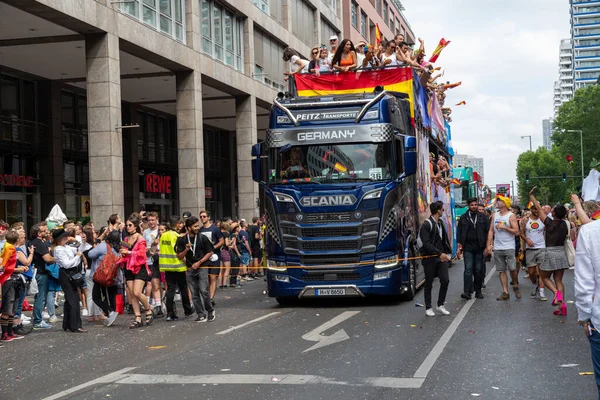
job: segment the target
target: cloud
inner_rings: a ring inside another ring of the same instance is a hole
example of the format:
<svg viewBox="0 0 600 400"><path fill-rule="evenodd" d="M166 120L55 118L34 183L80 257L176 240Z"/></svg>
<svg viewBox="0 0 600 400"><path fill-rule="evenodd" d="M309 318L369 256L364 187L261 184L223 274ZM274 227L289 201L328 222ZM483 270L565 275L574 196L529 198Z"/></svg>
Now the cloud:
<svg viewBox="0 0 600 400"><path fill-rule="evenodd" d="M452 136L456 152L484 158L486 183L491 185L516 180L516 162L520 153L529 149L529 141L520 136L531 135L534 149L542 145L542 120L553 114L553 82L558 79L558 57L560 40L569 37L569 6L563 0L534 0L522 1L510 0L502 2L474 0L458 0L450 2L423 2L419 0L403 0L406 16L416 36L425 39L427 53L431 54L441 37L453 41L442 53L437 64L444 68L444 75L439 81L464 82L460 87L448 91L446 103L452 105L464 100L468 105L453 109Z"/></svg>

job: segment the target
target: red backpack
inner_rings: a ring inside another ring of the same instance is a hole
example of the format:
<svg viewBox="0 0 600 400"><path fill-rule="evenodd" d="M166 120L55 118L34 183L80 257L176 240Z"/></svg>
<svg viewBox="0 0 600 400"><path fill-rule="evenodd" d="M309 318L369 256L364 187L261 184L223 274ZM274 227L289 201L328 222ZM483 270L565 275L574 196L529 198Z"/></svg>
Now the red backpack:
<svg viewBox="0 0 600 400"><path fill-rule="evenodd" d="M102 260L100 264L94 274L93 278L94 282L102 286L112 286L116 284L116 278L118 271L119 267L117 263L118 257L109 246L107 253Z"/></svg>

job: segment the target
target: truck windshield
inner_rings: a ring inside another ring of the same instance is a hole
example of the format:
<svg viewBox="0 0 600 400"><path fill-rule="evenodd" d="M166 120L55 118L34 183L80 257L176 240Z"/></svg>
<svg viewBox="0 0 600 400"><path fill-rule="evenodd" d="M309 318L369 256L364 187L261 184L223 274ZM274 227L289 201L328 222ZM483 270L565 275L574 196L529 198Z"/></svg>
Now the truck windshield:
<svg viewBox="0 0 600 400"><path fill-rule="evenodd" d="M355 143L357 144L297 146L272 149L269 155L269 183L275 183L292 184L306 182L322 183L337 182L376 181L391 179L391 143Z"/></svg>
<svg viewBox="0 0 600 400"><path fill-rule="evenodd" d="M454 188L454 192L455 204L460 205L461 205L465 204L469 197L469 185L468 181L462 181L461 185L459 186L455 186Z"/></svg>

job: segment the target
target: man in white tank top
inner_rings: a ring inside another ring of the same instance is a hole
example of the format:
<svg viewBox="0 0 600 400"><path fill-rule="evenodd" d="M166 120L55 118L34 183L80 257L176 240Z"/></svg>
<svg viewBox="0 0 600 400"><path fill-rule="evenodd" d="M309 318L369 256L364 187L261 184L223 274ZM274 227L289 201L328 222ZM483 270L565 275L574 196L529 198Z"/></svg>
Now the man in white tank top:
<svg viewBox="0 0 600 400"><path fill-rule="evenodd" d="M525 256L529 277L533 285L533 289L530 296L532 298L538 298L543 301L548 300L545 296L543 279L539 278L540 274L539 269L544 260L546 244L545 243L545 224L542 222L546 219L546 215L543 209L538 209L534 204L531 208L531 214L528 218L524 218L521 222L521 231L520 235L526 244L526 249ZM534 194L536 187L529 192L530 198Z"/></svg>
<svg viewBox="0 0 600 400"><path fill-rule="evenodd" d="M492 217L488 238L486 251L485 255L493 254L493 260L497 271L499 271L499 275L503 290L502 295L496 299L500 301L511 299L508 290L508 280L506 270L509 269L513 283L513 288L516 298L520 300L521 296L518 286L518 273L516 263L515 251L516 247L515 242L515 236L519 234L519 229L517 220L515 215L508 210L512 203L510 198L499 195L497 195L496 206L498 210Z"/></svg>

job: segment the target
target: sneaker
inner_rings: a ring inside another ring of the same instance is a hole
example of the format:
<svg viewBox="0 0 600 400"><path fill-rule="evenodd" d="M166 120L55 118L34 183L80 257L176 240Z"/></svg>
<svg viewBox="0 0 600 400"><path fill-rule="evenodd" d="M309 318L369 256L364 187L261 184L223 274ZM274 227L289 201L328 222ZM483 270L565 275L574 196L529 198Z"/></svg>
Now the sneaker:
<svg viewBox="0 0 600 400"><path fill-rule="evenodd" d="M446 309L443 305L441 306L436 307L436 311L437 311L444 315L450 315L450 312L446 310Z"/></svg>
<svg viewBox="0 0 600 400"><path fill-rule="evenodd" d="M154 309L154 313L155 317L162 317L164 316L162 308L162 306L155 306Z"/></svg>
<svg viewBox="0 0 600 400"><path fill-rule="evenodd" d="M216 318L216 312L213 310L210 314L209 312L208 318L208 322L213 322Z"/></svg>
<svg viewBox="0 0 600 400"><path fill-rule="evenodd" d="M462 293L461 296L462 299L469 300L471 299L471 294L466 292L464 293Z"/></svg>
<svg viewBox="0 0 600 400"><path fill-rule="evenodd" d="M50 317L48 321L50 323L56 323L58 321L58 317L57 319L56 315L54 315Z"/></svg>
<svg viewBox="0 0 600 400"><path fill-rule="evenodd" d="M34 325L33 328L34 330L47 329L53 328L53 325L51 325L47 323L44 321L43 321L38 324Z"/></svg>
<svg viewBox="0 0 600 400"><path fill-rule="evenodd" d="M544 293L539 293L538 298L541 301L547 301L547 298Z"/></svg>
<svg viewBox="0 0 600 400"><path fill-rule="evenodd" d="M189 317L189 316L193 315L194 311L193 310L189 312L184 312L185 317Z"/></svg>
<svg viewBox="0 0 600 400"><path fill-rule="evenodd" d="M42 319L46 320L50 318L50 316L45 310L42 314Z"/></svg>
<svg viewBox="0 0 600 400"><path fill-rule="evenodd" d="M426 309L426 316L431 317L435 317L436 314L434 313L433 309L429 308L430 309Z"/></svg>
<svg viewBox="0 0 600 400"><path fill-rule="evenodd" d="M14 338L11 334L10 336L6 333L5 333L0 337L0 341L5 342L10 342L14 340Z"/></svg>
<svg viewBox="0 0 600 400"><path fill-rule="evenodd" d="M176 293L174 297L174 301L181 301L181 294L177 293Z"/></svg>
<svg viewBox="0 0 600 400"><path fill-rule="evenodd" d="M175 321L179 319L177 315L171 315L166 317L166 321Z"/></svg>
<svg viewBox="0 0 600 400"><path fill-rule="evenodd" d="M196 322L207 322L207 317L205 316L199 316L193 321Z"/></svg>
<svg viewBox="0 0 600 400"><path fill-rule="evenodd" d="M503 291L502 295L497 298L497 301L505 301L510 299L510 295L508 293L504 292Z"/></svg>
<svg viewBox="0 0 600 400"><path fill-rule="evenodd" d="M87 309L83 309L82 316L89 316L89 313Z"/></svg>
<svg viewBox="0 0 600 400"><path fill-rule="evenodd" d="M530 294L530 298L533 299L534 299L538 296L539 288L537 287L535 287Z"/></svg>
<svg viewBox="0 0 600 400"><path fill-rule="evenodd" d="M478 299L484 299L484 297L481 291L478 292L477 291L475 297Z"/></svg>
<svg viewBox="0 0 600 400"><path fill-rule="evenodd" d="M23 315L25 314L21 315L21 320L24 320L29 321L33 318L26 316L28 315Z"/></svg>
<svg viewBox="0 0 600 400"><path fill-rule="evenodd" d="M54 304L55 308L58 308L59 306L59 304L56 300Z"/></svg>
<svg viewBox="0 0 600 400"><path fill-rule="evenodd" d="M104 320L103 324L108 327L109 327L114 323L117 318L119 314L117 312L113 311L111 313L110 311L108 318Z"/></svg>
<svg viewBox="0 0 600 400"><path fill-rule="evenodd" d="M19 340L24 338L24 336L19 334L15 333L13 329L13 334L12 336L14 340Z"/></svg>
<svg viewBox="0 0 600 400"><path fill-rule="evenodd" d="M517 299L521 299L521 294L519 289L518 286L517 287L513 287L513 290L515 294L515 296Z"/></svg>
<svg viewBox="0 0 600 400"><path fill-rule="evenodd" d="M28 328L25 328L23 324L18 324L20 325L16 325L13 329L13 331L15 335L21 335L21 336L29 334L31 332L31 328L27 329Z"/></svg>
<svg viewBox="0 0 600 400"><path fill-rule="evenodd" d="M31 320L21 320L21 324L24 325L30 325L32 324Z"/></svg>

